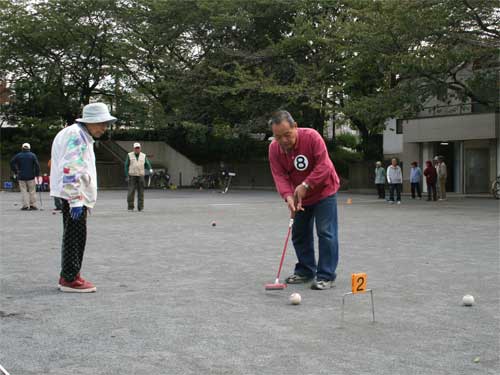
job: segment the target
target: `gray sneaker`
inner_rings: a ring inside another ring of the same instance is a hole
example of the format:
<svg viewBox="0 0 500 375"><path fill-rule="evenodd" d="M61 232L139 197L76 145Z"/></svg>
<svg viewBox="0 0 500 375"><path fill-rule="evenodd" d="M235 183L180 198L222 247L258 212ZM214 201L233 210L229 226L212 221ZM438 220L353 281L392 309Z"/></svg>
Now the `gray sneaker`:
<svg viewBox="0 0 500 375"><path fill-rule="evenodd" d="M301 284L309 282L313 279L312 277L304 276L296 274L294 274L286 278L285 282L288 284Z"/></svg>
<svg viewBox="0 0 500 375"><path fill-rule="evenodd" d="M322 290L329 289L335 287L335 283L334 280L316 280L312 283L311 288L311 289L316 290Z"/></svg>

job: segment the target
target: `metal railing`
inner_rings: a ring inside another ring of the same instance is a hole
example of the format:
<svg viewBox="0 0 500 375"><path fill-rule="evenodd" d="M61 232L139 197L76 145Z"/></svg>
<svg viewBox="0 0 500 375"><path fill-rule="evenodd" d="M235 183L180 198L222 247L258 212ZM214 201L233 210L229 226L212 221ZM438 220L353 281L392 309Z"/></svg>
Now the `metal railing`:
<svg viewBox="0 0 500 375"><path fill-rule="evenodd" d="M416 118L444 116L461 115L467 114L488 113L494 112L494 108L480 103L473 102L471 103L466 103L451 105L438 105L425 107L417 113Z"/></svg>
<svg viewBox="0 0 500 375"><path fill-rule="evenodd" d="M112 141L102 141L101 140L100 145L108 151L115 156L116 159L120 160L122 164L124 164L127 156L128 152L114 142Z"/></svg>

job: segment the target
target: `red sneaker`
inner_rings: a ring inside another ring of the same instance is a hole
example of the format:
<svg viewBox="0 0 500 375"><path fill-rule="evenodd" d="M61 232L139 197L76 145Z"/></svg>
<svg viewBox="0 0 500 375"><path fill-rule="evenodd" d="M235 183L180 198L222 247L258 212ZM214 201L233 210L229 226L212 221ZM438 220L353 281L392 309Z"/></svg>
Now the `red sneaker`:
<svg viewBox="0 0 500 375"><path fill-rule="evenodd" d="M65 282L64 278L61 276L60 276L58 284L58 289L62 288L61 287L61 284ZM75 278L75 280L86 281L82 278L81 277L80 272L78 272Z"/></svg>
<svg viewBox="0 0 500 375"><path fill-rule="evenodd" d="M63 292L78 293L87 293L96 292L96 287L90 282L85 280L78 274L74 281L70 282L66 281L64 278L60 277L59 282L59 290Z"/></svg>

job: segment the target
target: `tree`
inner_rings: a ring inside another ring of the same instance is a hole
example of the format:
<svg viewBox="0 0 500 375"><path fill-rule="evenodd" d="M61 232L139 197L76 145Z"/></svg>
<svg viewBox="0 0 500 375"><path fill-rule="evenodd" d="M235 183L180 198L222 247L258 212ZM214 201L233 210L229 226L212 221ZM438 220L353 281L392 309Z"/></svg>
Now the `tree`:
<svg viewBox="0 0 500 375"><path fill-rule="evenodd" d="M360 131L362 138L361 148L365 151L365 157L377 157L376 151L371 148L373 137L381 131L387 118L412 115L431 97L455 96L465 101L470 100L494 107L496 95L491 94L495 79L494 69L486 69L467 76L460 75L479 61L496 62L496 46L499 33L492 27L499 17L492 3L480 0L473 3L467 0L457 1L395 1L391 0L370 2L354 0L348 0L346 4L348 10L342 26L343 52L346 61L343 79L343 91L340 100L341 110Z"/></svg>
<svg viewBox="0 0 500 375"><path fill-rule="evenodd" d="M109 64L110 54L114 41L113 24L108 20L116 2L109 0L75 0L57 0L42 2L3 0L0 7L0 16L3 21L0 27L0 70L8 73L7 77L12 83L15 99L10 109L10 113L16 116L28 116L52 120L60 118L70 123L80 112L81 106L88 103L91 97L100 93L99 86L108 73L104 68Z"/></svg>
<svg viewBox="0 0 500 375"><path fill-rule="evenodd" d="M39 118L52 122L73 120L83 105L96 98L112 102L116 114L130 127L188 127L182 131L196 129L196 136L245 134L251 131L267 131L266 119L271 111L282 107L291 111L300 125L314 127L322 134L326 119L343 117L358 128L362 136L360 147L366 158L378 157L382 149L373 146L387 118L407 116L416 112L429 97L448 97L452 94L461 100L477 102L487 107L497 106L496 79L499 13L490 0L392 0L376 1L354 0L124 0L57 0L34 2L26 0L0 0L0 68L13 83L16 100L9 108L9 113L16 118ZM464 74L472 69L474 74Z"/></svg>

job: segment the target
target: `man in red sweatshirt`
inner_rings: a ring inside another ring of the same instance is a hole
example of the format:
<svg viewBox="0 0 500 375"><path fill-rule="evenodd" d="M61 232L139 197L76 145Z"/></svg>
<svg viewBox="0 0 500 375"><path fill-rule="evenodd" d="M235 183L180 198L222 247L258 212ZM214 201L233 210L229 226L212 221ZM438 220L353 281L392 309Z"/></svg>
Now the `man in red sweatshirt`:
<svg viewBox="0 0 500 375"><path fill-rule="evenodd" d="M286 283L293 284L305 283L313 281L311 289L324 290L334 286L338 261L338 228L336 194L339 188L339 179L328 153L326 145L322 137L316 130L307 128L299 128L289 112L281 110L274 113L269 122L272 128L274 140L269 147L269 157L271 169L277 190L287 204L294 221L292 232L292 240L298 260L294 273L286 279ZM317 229L319 253L318 263L316 264L314 248L314 221Z"/></svg>

